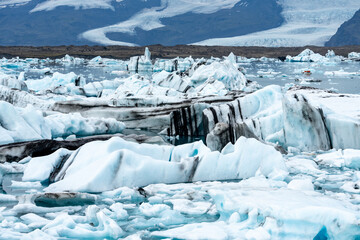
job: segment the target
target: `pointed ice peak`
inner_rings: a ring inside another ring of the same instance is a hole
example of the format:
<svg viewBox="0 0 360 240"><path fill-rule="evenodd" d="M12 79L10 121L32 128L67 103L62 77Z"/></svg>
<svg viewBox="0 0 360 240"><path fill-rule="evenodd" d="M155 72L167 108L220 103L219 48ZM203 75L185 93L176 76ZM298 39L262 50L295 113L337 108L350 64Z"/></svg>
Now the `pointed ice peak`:
<svg viewBox="0 0 360 240"><path fill-rule="evenodd" d="M309 56L313 54L315 54L312 50L308 49L306 49L302 51L298 56Z"/></svg>
<svg viewBox="0 0 360 240"><path fill-rule="evenodd" d="M227 60L234 64L236 64L236 57L233 52L232 52L228 55Z"/></svg>
<svg viewBox="0 0 360 240"><path fill-rule="evenodd" d="M25 72L21 72L18 77L18 80L21 81L25 81Z"/></svg>
<svg viewBox="0 0 360 240"><path fill-rule="evenodd" d="M325 57L330 58L336 57L336 55L334 51L332 50L328 50L328 51L325 56Z"/></svg>
<svg viewBox="0 0 360 240"><path fill-rule="evenodd" d="M145 49L144 57L145 55L146 60L149 60L150 62L151 58L151 53L148 48L147 46Z"/></svg>

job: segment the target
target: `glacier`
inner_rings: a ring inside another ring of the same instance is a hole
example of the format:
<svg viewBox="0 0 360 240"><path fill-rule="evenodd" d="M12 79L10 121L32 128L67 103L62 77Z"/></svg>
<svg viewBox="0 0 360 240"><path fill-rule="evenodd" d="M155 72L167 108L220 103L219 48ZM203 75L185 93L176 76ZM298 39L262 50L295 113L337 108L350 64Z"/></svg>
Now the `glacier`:
<svg viewBox="0 0 360 240"><path fill-rule="evenodd" d="M201 0L194 1L154 0L148 1L138 0L134 1L124 0L83 0L74 2L69 0L3 0L0 4L0 10L6 17L1 31L7 31L7 37L0 38L2 45L80 45L98 44L103 45L144 46L159 44L171 46L181 44L244 46L268 46L275 47L317 45L322 46L334 35L339 27L353 16L360 6L359 0L333 1L319 0L315 2L308 0L300 2L293 0L270 1L248 0L213 0L205 2ZM53 31L61 24L68 26L68 34L63 36L62 31ZM36 27L30 28L26 25L30 21L36 22ZM52 19L51 23L44 24L48 19ZM8 26L15 26L18 32ZM30 36L25 40L23 35ZM106 16L98 19L99 15ZM189 31L192 27L196 31Z"/></svg>
<svg viewBox="0 0 360 240"><path fill-rule="evenodd" d="M309 45L324 46L327 41L335 34L340 25L351 18L360 6L360 1L330 1L323 0L314 2L314 1L281 0L279 3L283 9L282 14L285 20L282 26L268 30L253 33L241 36L237 36L225 38L219 38L209 39L194 43L196 45L201 45L214 46L218 45L235 46L255 46L282 47L305 46Z"/></svg>
<svg viewBox="0 0 360 240"><path fill-rule="evenodd" d="M85 238L128 239L356 239L360 234L359 194L360 178L360 91L356 84L359 68L357 60L358 52L340 57L330 50L324 57L308 48L296 56L288 56L284 61L268 58L246 58L232 54L219 58L195 58L153 59L149 49L145 49L144 55L120 60L101 57L90 59L67 56L59 59L13 58L0 60L0 239L80 239ZM300 81L295 79L309 79L322 81Z"/></svg>

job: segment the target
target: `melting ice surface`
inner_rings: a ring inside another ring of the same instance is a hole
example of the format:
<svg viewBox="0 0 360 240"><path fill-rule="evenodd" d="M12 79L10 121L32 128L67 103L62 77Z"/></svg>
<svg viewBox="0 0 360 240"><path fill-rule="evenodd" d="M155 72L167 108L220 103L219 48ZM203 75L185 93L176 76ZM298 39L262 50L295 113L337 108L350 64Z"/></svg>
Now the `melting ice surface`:
<svg viewBox="0 0 360 240"><path fill-rule="evenodd" d="M254 92L238 102L246 121L258 122L253 128L260 140L242 137L234 144L229 143L220 152L212 151L201 141L178 146L142 144L126 141L116 137L107 141L87 143L77 150L59 149L50 155L39 157L27 157L18 163L0 162L0 239L7 239L191 239L359 239L360 232L360 150L352 149L317 150L317 146L301 146L301 141L317 142L321 146L324 139L334 146L357 146L358 142L349 142L345 132L355 132L360 111L358 106L351 105L351 101L358 102L358 95L344 95L341 100L347 107L336 105L338 95L322 91L307 92L306 88L294 89L284 94L280 87L270 86ZM34 59L1 59L0 77L1 89L4 93L11 91L11 87L24 94L14 104L28 101L36 103L34 107L41 107L35 111L29 107L13 107L10 103L0 102L3 107L17 117L8 122L1 120L2 127L10 137L21 140L21 131L15 127L20 118L29 125L28 132L37 130L48 139L57 121L67 122L67 114L42 116L54 101L87 99L89 104L106 97L106 92L120 98L128 94L116 85L121 81L137 90L139 96L148 96L140 90L150 86L146 78L151 78L160 96L170 93L182 99L182 90L193 88L192 93L223 97L223 93L233 88L244 88L243 75L234 67L233 62L245 75L246 79L256 81L263 86L275 84L282 86L291 83L335 90L341 93L359 94L360 67L358 62L332 57L325 59L311 53L306 52L283 62L272 59L247 59L231 56L224 59L182 59L177 67L182 74L172 75L175 62L168 60L158 60L149 64L150 54L127 61L96 58L89 60L67 57L61 60L50 61ZM313 136L317 131L307 132L311 119L329 125L333 133L323 134L321 139L284 139L289 146L286 153L280 153L271 145L265 144L259 136L276 138L271 129L260 128L276 122L287 130L286 138L292 135ZM53 118L47 125L48 135L32 119L42 119L45 123ZM101 96L97 96L95 82L102 83ZM104 129L109 126L109 120L96 120ZM304 127L300 130L291 124L291 118L298 118L296 123ZM83 87L86 94L74 90L79 84ZM312 114L303 113L303 106L307 106ZM239 80L232 85L228 82L229 77ZM286 118L284 123L276 120L283 114ZM286 103L281 101L282 93L288 98ZM41 96L48 100L48 105L41 102ZM86 83L94 83L93 87L86 88ZM114 122L115 126L124 127L120 122ZM32 140L35 135L29 133L28 140ZM140 75L128 71L128 69L138 71ZM40 99L33 101L29 94ZM192 72L188 79L185 71ZM21 80L29 83L25 88ZM80 120L79 129L85 126ZM322 105L329 107L320 111ZM344 118L352 120L344 123ZM156 172L151 168L156 165ZM226 109L220 105L219 110ZM0 115L5 119L7 114Z"/></svg>

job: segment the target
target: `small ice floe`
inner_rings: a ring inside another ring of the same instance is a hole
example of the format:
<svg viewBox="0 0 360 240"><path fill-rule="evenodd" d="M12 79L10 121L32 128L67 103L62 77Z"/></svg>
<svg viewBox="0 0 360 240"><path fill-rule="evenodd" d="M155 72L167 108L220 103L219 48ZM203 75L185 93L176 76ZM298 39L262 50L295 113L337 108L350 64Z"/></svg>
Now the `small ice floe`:
<svg viewBox="0 0 360 240"><path fill-rule="evenodd" d="M360 76L360 72L347 72L342 69L343 70L335 71L327 71L323 74L326 76L334 76L345 77Z"/></svg>
<svg viewBox="0 0 360 240"><path fill-rule="evenodd" d="M301 84L317 83L319 83L323 81L319 79L307 78L297 78L296 77L295 82L297 82Z"/></svg>

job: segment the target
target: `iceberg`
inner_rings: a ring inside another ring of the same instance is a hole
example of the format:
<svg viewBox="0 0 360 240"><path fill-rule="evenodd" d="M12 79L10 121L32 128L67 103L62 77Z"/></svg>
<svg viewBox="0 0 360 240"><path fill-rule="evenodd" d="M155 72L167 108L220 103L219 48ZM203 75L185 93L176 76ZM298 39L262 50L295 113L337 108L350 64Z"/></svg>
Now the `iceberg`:
<svg viewBox="0 0 360 240"><path fill-rule="evenodd" d="M55 182L45 190L49 192L67 191L86 192L103 192L125 186L132 187L140 187L155 183L173 183L199 181L243 179L258 175L280 180L286 178L287 170L282 155L271 146L266 145L254 139L240 138L233 146L230 142L222 152L211 152L201 141L174 147L170 146L158 146L128 142L120 138L115 137L107 141L101 142L92 142L84 145L70 156L62 166L55 178ZM48 160L43 160L38 167L48 169L52 160L50 155ZM95 154L89 149L99 149ZM157 174L151 174L156 168ZM262 151L256 151L261 147Z"/></svg>
<svg viewBox="0 0 360 240"><path fill-rule="evenodd" d="M348 59L353 60L359 61L360 59L360 53L354 52L352 52L348 54Z"/></svg>
<svg viewBox="0 0 360 240"><path fill-rule="evenodd" d="M109 95L112 93L114 93L116 89L120 86L122 82L120 79L117 78L113 80L112 81L108 80L93 82L88 83L79 88L79 93L83 93L85 96L90 97L97 97Z"/></svg>
<svg viewBox="0 0 360 240"><path fill-rule="evenodd" d="M252 93L244 95L229 103L207 105L202 111L202 118L196 118L196 123L203 126L203 134L209 136L209 144L213 144L224 147L224 143L228 142L234 142L241 136L252 137L287 148L294 147L304 151L329 150L333 148L340 149L350 148L359 149L360 145L358 138L356 137L359 130L359 99L358 95L342 94L304 87L293 87L286 91L275 85L270 85ZM228 125L223 136L212 132L218 123L223 123ZM185 122L186 129L195 129L193 121L195 120ZM170 130L171 135L176 125L175 119L172 119ZM188 132L188 134L197 136L195 132ZM219 141L223 143L218 145Z"/></svg>
<svg viewBox="0 0 360 240"><path fill-rule="evenodd" d="M316 162L324 164L339 167L346 167L358 170L360 170L360 150L350 149L343 149L345 150L340 149L340 150L322 154L319 154L316 158Z"/></svg>
<svg viewBox="0 0 360 240"><path fill-rule="evenodd" d="M205 223L207 222L189 224L164 231L156 231L152 233L152 237L175 238L208 239L230 239L234 238L253 239L274 239L278 238L303 239L312 239L318 236L320 239L325 236L336 239L351 239L359 234L360 229L357 225L358 221L358 214L341 201L322 196L318 193L297 191L289 189L283 188L278 189L274 188L261 187L257 186L253 183L248 186L240 183L244 188L232 186L233 188L220 185L218 188L209 190L209 194L214 200L217 208L220 214L220 218L217 222Z"/></svg>
<svg viewBox="0 0 360 240"><path fill-rule="evenodd" d="M46 90L54 90L59 87L63 86L67 89L65 89L65 93L70 92L76 87L74 86L81 86L85 85L86 81L83 77L79 76L72 72L67 74L63 74L56 72L50 77L48 76L42 79L36 80L26 80L25 82L28 88L28 89L32 90L36 92L42 92Z"/></svg>
<svg viewBox="0 0 360 240"><path fill-rule="evenodd" d="M177 59L173 60L157 59L156 60L153 67L153 72L158 72L163 71L172 72L177 70Z"/></svg>
<svg viewBox="0 0 360 240"><path fill-rule="evenodd" d="M343 70L338 70L340 71L325 71L324 74L326 76L342 76L346 77L350 76L348 77L355 76L360 76L360 72L347 72Z"/></svg>
<svg viewBox="0 0 360 240"><path fill-rule="evenodd" d="M131 72L136 72L134 73L143 72L151 72L153 71L153 67L151 59L151 54L148 48L146 46L145 51L145 52L143 56L137 56L131 57L129 62L128 65L128 70Z"/></svg>
<svg viewBox="0 0 360 240"><path fill-rule="evenodd" d="M66 137L74 134L80 136L85 136L108 133L115 133L120 132L125 128L124 124L113 119L84 118L78 113L69 114L55 113L48 116L44 117L42 112L29 105L25 108L16 108L11 104L6 102L0 101L0 128L1 136L0 143L4 144L16 142L29 141L41 139L53 139L59 137Z"/></svg>
<svg viewBox="0 0 360 240"><path fill-rule="evenodd" d="M360 233L359 222L360 150L360 97L356 94L340 93L291 84L285 86L269 85L275 81L292 81L308 69L315 77L328 76L318 86L334 85L341 72L350 77L342 82L355 81L356 63L349 58L343 58L330 51L324 57L308 51L295 58L305 63L283 63L276 59L236 57L233 53L226 57L205 59L181 58L151 60L150 51L130 62L99 57L88 60L66 56L61 59L0 59L0 82L0 145L0 167L0 239L110 238L141 239L165 238L216 239L327 239L355 239ZM263 79L267 86L262 88L251 80L259 75L276 77ZM54 74L37 79L48 66ZM22 88L26 81L34 85L29 89ZM129 67L137 69L138 73L127 71ZM175 143L171 146L165 139ZM206 144L199 139L206 139Z"/></svg>
<svg viewBox="0 0 360 240"><path fill-rule="evenodd" d="M18 79L10 76L1 72L0 73L0 85L2 85L11 88L20 90L24 90L27 91L27 86L24 82L21 76L20 75Z"/></svg>
<svg viewBox="0 0 360 240"><path fill-rule="evenodd" d="M223 83L228 90L242 90L246 85L247 81L245 77L238 69L236 65L228 60L224 60L223 62L214 62L208 65L202 65L197 68L191 76L190 79L193 85L197 86L202 83L203 83L212 78Z"/></svg>
<svg viewBox="0 0 360 240"><path fill-rule="evenodd" d="M181 76L178 72L168 73L169 72L163 70L162 72L156 73L152 76L152 78L155 84L164 87L170 88L180 92L185 93L189 91L191 89L194 91L193 87L190 85L191 83L189 78L181 77Z"/></svg>
<svg viewBox="0 0 360 240"><path fill-rule="evenodd" d="M311 50L310 49L306 49L303 51L298 55L294 57L292 57L288 55L285 60L287 62L318 62L322 63L331 62L340 62L345 59L344 58L340 56L336 56L334 51L332 50L328 50L328 53L324 56L320 55L322 54L315 53Z"/></svg>

